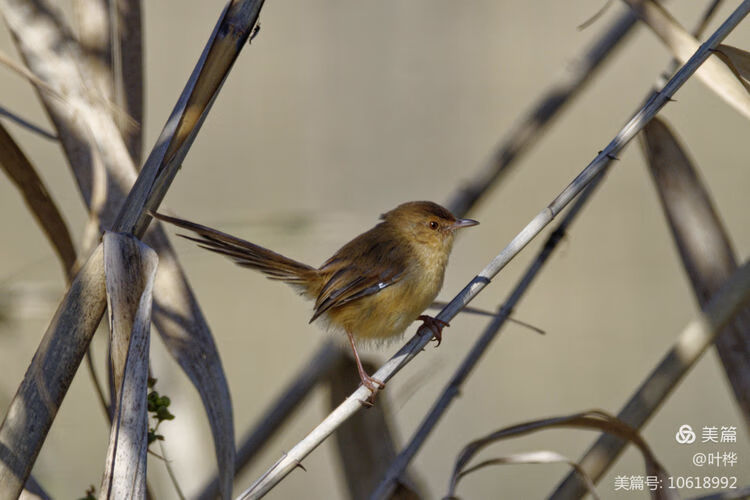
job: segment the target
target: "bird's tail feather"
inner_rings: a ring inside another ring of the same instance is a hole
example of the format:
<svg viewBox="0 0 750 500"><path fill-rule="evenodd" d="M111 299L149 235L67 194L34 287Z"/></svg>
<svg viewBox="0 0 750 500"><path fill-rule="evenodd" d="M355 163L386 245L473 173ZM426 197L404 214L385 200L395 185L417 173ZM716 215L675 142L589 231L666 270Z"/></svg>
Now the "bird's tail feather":
<svg viewBox="0 0 750 500"><path fill-rule="evenodd" d="M194 232L197 237L180 234L178 235L195 242L201 247L231 258L238 265L258 270L271 279L279 280L298 287L305 291L312 282L317 269L262 247L220 231L189 221L152 212L151 215L157 219Z"/></svg>

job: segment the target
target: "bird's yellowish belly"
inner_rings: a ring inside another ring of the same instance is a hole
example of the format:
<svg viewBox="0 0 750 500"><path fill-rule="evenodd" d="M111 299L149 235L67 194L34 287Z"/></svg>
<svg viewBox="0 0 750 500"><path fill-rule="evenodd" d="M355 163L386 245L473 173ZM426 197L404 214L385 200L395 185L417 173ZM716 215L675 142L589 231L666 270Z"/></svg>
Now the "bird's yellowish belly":
<svg viewBox="0 0 750 500"><path fill-rule="evenodd" d="M420 281L408 276L397 283L373 295L361 298L355 302L331 310L327 313L330 325L346 329L359 341L382 341L400 336L434 300L441 288L443 275L422 275Z"/></svg>

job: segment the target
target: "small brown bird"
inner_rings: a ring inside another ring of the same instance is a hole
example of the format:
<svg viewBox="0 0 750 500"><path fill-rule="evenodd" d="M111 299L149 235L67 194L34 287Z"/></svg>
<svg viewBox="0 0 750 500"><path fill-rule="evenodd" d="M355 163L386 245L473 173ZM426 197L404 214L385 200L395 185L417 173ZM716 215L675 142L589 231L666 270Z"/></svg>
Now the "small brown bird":
<svg viewBox="0 0 750 500"><path fill-rule="evenodd" d="M283 281L294 287L304 296L315 301L314 312L310 322L322 317L329 326L346 332L355 358L362 383L375 394L384 384L368 375L363 369L354 340L384 340L401 334L416 319L424 321L439 342L445 322L420 314L434 301L442 286L446 267L457 229L477 225L477 221L457 218L440 205L425 200L402 204L381 216L382 222L345 245L318 268L301 263L244 240L195 223L161 214L152 214L156 218L195 232L199 237L181 236L196 242L202 247L229 257L239 265L259 270L271 279Z"/></svg>

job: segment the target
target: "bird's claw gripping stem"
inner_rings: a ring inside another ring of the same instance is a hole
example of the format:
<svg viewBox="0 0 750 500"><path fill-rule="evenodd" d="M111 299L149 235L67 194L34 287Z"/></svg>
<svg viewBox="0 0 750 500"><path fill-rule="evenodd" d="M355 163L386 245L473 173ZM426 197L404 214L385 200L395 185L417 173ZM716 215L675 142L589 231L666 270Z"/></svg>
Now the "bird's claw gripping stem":
<svg viewBox="0 0 750 500"><path fill-rule="evenodd" d="M435 347L439 346L442 340L442 328L450 326L448 322L426 315L421 315L416 319L423 321L423 326L427 327L433 334L433 338L437 341L437 345Z"/></svg>

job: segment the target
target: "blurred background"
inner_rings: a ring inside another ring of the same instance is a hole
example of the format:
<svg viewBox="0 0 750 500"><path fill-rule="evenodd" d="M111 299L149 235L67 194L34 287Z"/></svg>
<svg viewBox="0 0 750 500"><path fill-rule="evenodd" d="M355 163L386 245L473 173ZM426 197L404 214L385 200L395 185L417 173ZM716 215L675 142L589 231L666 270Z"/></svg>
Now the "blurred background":
<svg viewBox="0 0 750 500"><path fill-rule="evenodd" d="M438 0L355 2L323 0L316 2L265 2L259 35L239 58L164 203L164 210L226 231L316 266L352 237L374 225L379 214L404 201L422 199L445 202L484 165L497 144L537 98L625 7L616 2L585 31L576 28L602 8L603 1L461 2ZM624 152L556 255L517 309L516 316L547 331L544 337L510 324L504 329L412 466L431 499L444 495L457 452L469 441L501 427L527 420L597 408L616 413L698 310L676 252L639 147L634 143ZM449 300L607 144L636 109L671 57L650 31L640 27L506 180L490 192L469 216L482 222L458 238L440 298ZM327 335L308 323L311 307L289 289L175 238L174 243L214 333L233 397L237 437L242 436ZM65 288L59 265L15 188L3 176L0 185L3 242L0 246L0 406L4 414ZM713 350L691 372L642 433L672 476L735 475L740 486L750 483L750 438ZM748 198L750 183L746 146L750 123L694 79L689 81L662 113L695 159L742 262L750 249ZM223 7L223 1L144 1L146 91L145 146L149 151L184 85ZM99 487L109 430L83 368L60 410L33 473L56 498L79 498L90 483ZM178 479L188 495L197 491L214 471L213 445L197 394L153 335L153 366L160 392L170 395L176 419L160 426ZM399 444L405 442L488 320L463 313L452 322L439 349L430 347L391 382L382 396L392 403ZM466 498L541 498L569 471L562 465L491 467L466 478L457 491ZM86 214L58 145L9 124L10 130L41 172L77 238L81 236ZM271 493L270 498L347 498L333 442L327 441ZM693 451L736 451L740 462L733 469L697 468L673 436L680 426L737 426L737 444ZM320 389L234 484L240 492L328 413L326 392ZM490 447L483 457L550 448L577 460L597 435L587 431L557 430L508 441ZM1 67L2 105L51 129L28 83ZM501 304L544 238L538 238L479 295L473 305L494 311ZM630 448L597 488L604 498L645 498L646 494L615 492L614 476L645 475L640 456ZM668 2L668 9L689 29L699 19L704 2ZM159 460L149 460L158 498L175 498ZM749 50L750 31L745 21L725 43ZM19 293L40 289L41 303L21 308ZM104 329L93 340L99 369L105 365ZM366 352L379 363L398 349L398 343ZM737 3L726 1L708 29L709 34ZM2 28L0 48L17 59L8 31Z"/></svg>

